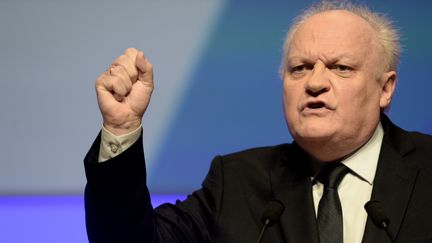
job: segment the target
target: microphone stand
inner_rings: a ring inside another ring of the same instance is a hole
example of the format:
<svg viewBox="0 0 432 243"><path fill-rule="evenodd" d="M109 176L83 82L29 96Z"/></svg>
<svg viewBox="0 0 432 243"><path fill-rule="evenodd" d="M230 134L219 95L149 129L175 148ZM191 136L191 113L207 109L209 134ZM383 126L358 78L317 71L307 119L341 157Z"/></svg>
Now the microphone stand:
<svg viewBox="0 0 432 243"><path fill-rule="evenodd" d="M266 231L268 224L269 226L270 220L271 219L266 219L264 223L264 226L263 226L258 238L256 242L256 243L260 243L261 242L264 235L265 229Z"/></svg>

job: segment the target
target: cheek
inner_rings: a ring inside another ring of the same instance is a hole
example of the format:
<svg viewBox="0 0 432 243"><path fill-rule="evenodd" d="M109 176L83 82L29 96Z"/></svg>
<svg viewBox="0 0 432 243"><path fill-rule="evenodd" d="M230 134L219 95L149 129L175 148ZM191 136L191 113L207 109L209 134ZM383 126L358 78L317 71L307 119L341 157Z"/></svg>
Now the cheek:
<svg viewBox="0 0 432 243"><path fill-rule="evenodd" d="M299 81L295 81L288 79L290 78L285 78L287 79L284 79L283 85L284 101L287 102L291 103L294 101L295 97L299 95L299 92L301 92L300 88L301 84Z"/></svg>
<svg viewBox="0 0 432 243"><path fill-rule="evenodd" d="M284 105L285 113L289 113L291 114L296 111L296 107L298 102L298 92L295 91L294 87L287 87L287 85L285 85L284 86L283 105Z"/></svg>
<svg viewBox="0 0 432 243"><path fill-rule="evenodd" d="M342 92L339 97L339 104L342 104L343 110L345 114L345 119L353 118L354 119L359 119L366 118L379 108L380 100L380 94L378 85L361 85L357 86L346 87Z"/></svg>
<svg viewBox="0 0 432 243"><path fill-rule="evenodd" d="M365 87L361 97L362 98L360 101L362 106L367 109L379 109L380 105L381 93L381 88L378 84L373 85L369 85Z"/></svg>

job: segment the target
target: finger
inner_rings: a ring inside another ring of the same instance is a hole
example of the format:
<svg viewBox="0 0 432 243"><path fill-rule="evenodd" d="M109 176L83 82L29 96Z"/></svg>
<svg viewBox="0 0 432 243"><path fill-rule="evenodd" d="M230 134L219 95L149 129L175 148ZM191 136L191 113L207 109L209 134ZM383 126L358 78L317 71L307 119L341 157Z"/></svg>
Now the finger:
<svg viewBox="0 0 432 243"><path fill-rule="evenodd" d="M114 93L113 96L118 102L122 102L125 98L125 96L122 96L116 93Z"/></svg>
<svg viewBox="0 0 432 243"><path fill-rule="evenodd" d="M108 70L104 72L96 79L96 85L95 85L97 90L113 92L111 91L113 90L112 83L107 82L107 80L110 75Z"/></svg>
<svg viewBox="0 0 432 243"><path fill-rule="evenodd" d="M120 78L120 81L123 82L123 83L126 88L127 92L126 96L129 93L132 87L132 82L130 79L126 70L123 66L119 65L117 66L111 67L110 72L112 77L113 76Z"/></svg>
<svg viewBox="0 0 432 243"><path fill-rule="evenodd" d="M130 58L128 55L124 54L116 58L114 62L113 61L113 66L123 66L127 72L130 79L133 83L137 78L138 72L135 64L135 60Z"/></svg>
<svg viewBox="0 0 432 243"><path fill-rule="evenodd" d="M153 67L151 63L145 57L143 52L141 51L137 53L136 60L136 66L138 69L138 80L148 82L153 83Z"/></svg>
<svg viewBox="0 0 432 243"><path fill-rule="evenodd" d="M135 48L127 48L124 53L126 55L132 60L135 60L138 53L138 50Z"/></svg>
<svg viewBox="0 0 432 243"><path fill-rule="evenodd" d="M110 92L117 101L121 102L126 96L128 92L126 86L122 80L117 76L110 75L106 74L102 74L100 78L96 81L100 84L96 85L99 87L98 89L106 90Z"/></svg>

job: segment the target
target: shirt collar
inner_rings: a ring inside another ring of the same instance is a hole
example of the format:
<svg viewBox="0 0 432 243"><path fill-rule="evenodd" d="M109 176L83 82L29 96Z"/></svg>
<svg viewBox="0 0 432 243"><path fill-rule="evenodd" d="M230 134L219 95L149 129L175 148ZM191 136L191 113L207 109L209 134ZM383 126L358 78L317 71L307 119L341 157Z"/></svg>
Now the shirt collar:
<svg viewBox="0 0 432 243"><path fill-rule="evenodd" d="M379 157L382 142L384 135L384 131L381 122L380 122L371 138L368 141L368 142L361 147L355 152L351 155L340 162L350 169L352 174L372 185L374 179ZM317 176L320 172L318 170L312 177L312 183L315 184L317 180Z"/></svg>
<svg viewBox="0 0 432 243"><path fill-rule="evenodd" d="M384 134L383 128L381 123L379 123L373 135L365 145L364 145L353 154L342 161L341 162L351 170L354 174L367 182L372 185L374 179L379 157L382 142Z"/></svg>

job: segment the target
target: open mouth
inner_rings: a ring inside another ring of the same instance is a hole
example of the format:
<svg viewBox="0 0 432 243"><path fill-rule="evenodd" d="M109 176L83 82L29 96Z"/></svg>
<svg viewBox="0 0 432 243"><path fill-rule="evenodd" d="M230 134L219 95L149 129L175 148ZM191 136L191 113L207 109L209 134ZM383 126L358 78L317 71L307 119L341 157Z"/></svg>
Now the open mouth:
<svg viewBox="0 0 432 243"><path fill-rule="evenodd" d="M308 103L306 107L310 109L319 109L325 107L325 103L323 102L312 102Z"/></svg>

